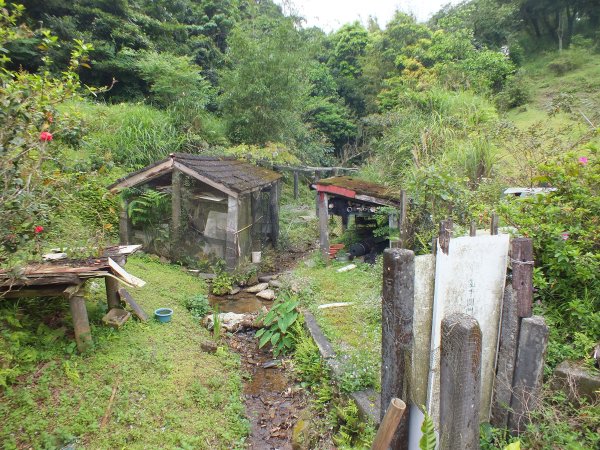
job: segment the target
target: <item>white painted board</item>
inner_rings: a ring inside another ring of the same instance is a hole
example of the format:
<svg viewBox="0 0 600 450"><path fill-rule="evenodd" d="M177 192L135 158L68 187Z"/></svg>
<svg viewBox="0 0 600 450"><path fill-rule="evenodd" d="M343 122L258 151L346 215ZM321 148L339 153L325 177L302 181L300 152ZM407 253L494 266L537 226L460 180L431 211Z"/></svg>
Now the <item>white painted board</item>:
<svg viewBox="0 0 600 450"><path fill-rule="evenodd" d="M444 317L457 312L469 314L477 320L482 332L482 374L480 420L485 422L489 419L502 300L506 274L509 244L509 236L505 234L455 238L450 240L448 254L444 254L438 243L435 273L435 289L432 321L430 363L428 386L427 410L439 430L439 393L440 387L439 372L440 362L441 322Z"/></svg>

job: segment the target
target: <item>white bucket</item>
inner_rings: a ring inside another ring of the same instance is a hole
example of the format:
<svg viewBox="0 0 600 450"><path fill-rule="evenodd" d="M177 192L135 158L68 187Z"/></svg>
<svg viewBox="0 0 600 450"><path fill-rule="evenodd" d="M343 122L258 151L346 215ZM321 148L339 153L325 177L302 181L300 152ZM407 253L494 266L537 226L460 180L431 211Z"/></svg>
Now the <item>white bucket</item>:
<svg viewBox="0 0 600 450"><path fill-rule="evenodd" d="M260 251L254 251L252 252L251 253L251 259L252 263L260 263L261 261L261 256L262 252Z"/></svg>

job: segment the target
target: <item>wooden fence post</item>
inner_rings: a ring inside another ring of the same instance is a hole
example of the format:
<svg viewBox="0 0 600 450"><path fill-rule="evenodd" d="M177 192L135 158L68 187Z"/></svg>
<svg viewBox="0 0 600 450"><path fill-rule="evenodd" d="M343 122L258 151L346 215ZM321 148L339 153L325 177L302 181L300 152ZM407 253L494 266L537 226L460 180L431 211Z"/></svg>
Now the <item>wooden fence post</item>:
<svg viewBox="0 0 600 450"><path fill-rule="evenodd" d="M492 214L491 223L491 235L496 235L498 234L499 218L497 214L495 213Z"/></svg>
<svg viewBox="0 0 600 450"><path fill-rule="evenodd" d="M511 400L511 411L508 418L508 428L515 434L519 434L525 430L530 418L530 414L538 405L543 379L543 373L548 341L549 330L542 316L534 316L521 319L518 349L513 380L513 392Z"/></svg>
<svg viewBox="0 0 600 450"><path fill-rule="evenodd" d="M172 226L170 239L171 251L171 257L174 261L180 256L179 251L181 247L181 228L181 221L182 199L181 197L182 193L183 173L174 167L172 174L172 217L171 224Z"/></svg>
<svg viewBox="0 0 600 450"><path fill-rule="evenodd" d="M533 293L533 247L531 238L513 238L511 244L512 283L513 289L517 298L518 317L531 317L532 313Z"/></svg>
<svg viewBox="0 0 600 450"><path fill-rule="evenodd" d="M279 203L281 187L280 185L280 181L275 181L272 185L270 193L269 202L269 207L271 226L271 241L274 248L277 248L278 239L279 235Z"/></svg>
<svg viewBox="0 0 600 450"><path fill-rule="evenodd" d="M471 316L459 312L443 318L441 326L440 373L440 450L474 450L480 448L479 423L481 380L481 361L482 355L481 332L478 322Z"/></svg>
<svg viewBox="0 0 600 450"><path fill-rule="evenodd" d="M119 281L114 278L110 277L105 277L105 287L107 299L108 308L109 312L111 308L120 308L121 304L118 294L119 285ZM115 256L111 258L118 264L122 267L125 265L125 256Z"/></svg>
<svg viewBox="0 0 600 450"><path fill-rule="evenodd" d="M401 190L400 197L400 204L399 225L398 223L399 228L400 248L406 248L407 242L406 244L407 236L406 230L407 224L407 215L408 201L407 196L405 190Z"/></svg>
<svg viewBox="0 0 600 450"><path fill-rule="evenodd" d="M497 428L507 428L510 405L512 395L513 377L517 350L520 322L517 312L517 300L511 285L505 287L503 301L502 314L496 372L494 383L490 423Z"/></svg>
<svg viewBox="0 0 600 450"><path fill-rule="evenodd" d="M413 323L415 266L413 251L404 249L386 249L384 252L383 271L382 312L382 354L381 385L381 418L385 417L386 409L393 397L404 399L408 398L409 387L408 382L410 371L410 355L413 338ZM391 448L395 450L399 449L403 450L408 448L408 432L409 412L405 411L392 441Z"/></svg>
<svg viewBox="0 0 600 450"><path fill-rule="evenodd" d="M443 253L448 254L449 250L450 238L451 240L453 226L453 222L451 218L440 221L439 234L439 245Z"/></svg>

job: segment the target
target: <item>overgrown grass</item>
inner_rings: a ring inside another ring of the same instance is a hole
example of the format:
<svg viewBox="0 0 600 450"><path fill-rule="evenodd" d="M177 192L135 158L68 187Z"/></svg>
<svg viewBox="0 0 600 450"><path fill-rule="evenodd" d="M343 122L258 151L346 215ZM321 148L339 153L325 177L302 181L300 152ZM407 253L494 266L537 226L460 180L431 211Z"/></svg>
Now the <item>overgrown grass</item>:
<svg viewBox="0 0 600 450"><path fill-rule="evenodd" d="M46 319L49 328L65 326L66 330L49 343L34 339L39 322L32 321L22 332L34 335L28 344L15 350L20 353L29 348L36 351L42 349L13 384L0 393L0 414L3 418L0 440L2 448L58 448L70 443L88 448L241 448L248 428L241 399L241 381L238 358L222 347L213 355L201 352L200 343L209 338L209 333L200 326L185 307L185 299L207 291L203 282L184 273L178 267L164 265L148 257L131 257L126 269L148 282L144 288L132 291L132 295L150 315L157 307L170 307L175 311L170 324L160 324L151 319L146 325L131 319L119 332L103 326L99 322L106 309L103 285L97 284L90 289L87 303L96 347L84 355L76 355L73 348L66 302L56 304L54 316ZM116 393L107 424L102 430L100 424L106 412L114 388ZM30 312L21 304L19 310L20 318ZM39 302L27 302L28 307L35 309ZM5 299L2 308L10 307Z"/></svg>
<svg viewBox="0 0 600 450"><path fill-rule="evenodd" d="M294 272L294 283L305 288L303 297L305 306L313 312L324 332L338 353L344 370L340 388L347 393L371 387L379 389L380 379L381 329L381 264L371 265L359 263L356 269L346 272L338 273L336 269L346 264L334 262L328 266L323 265L318 254L315 258L299 265ZM318 309L319 305L338 302L349 302L353 305L335 308Z"/></svg>

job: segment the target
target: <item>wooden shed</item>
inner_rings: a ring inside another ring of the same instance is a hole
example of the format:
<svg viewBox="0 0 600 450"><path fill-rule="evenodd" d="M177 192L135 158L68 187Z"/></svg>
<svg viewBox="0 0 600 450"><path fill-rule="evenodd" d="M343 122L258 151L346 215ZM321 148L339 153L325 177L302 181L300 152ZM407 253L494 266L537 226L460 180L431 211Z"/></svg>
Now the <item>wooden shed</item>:
<svg viewBox="0 0 600 450"><path fill-rule="evenodd" d="M400 192L391 191L388 187L376 183L368 182L352 176L338 176L319 180L310 186L317 191L317 203L320 226L320 247L324 255L329 254L329 239L328 224L330 215L338 215L342 217L342 225L344 229L347 225L350 217L354 217L356 225L362 224L366 230L373 226L374 216L381 207L392 208L396 212L388 214L390 228L401 228L401 235L406 209L406 197Z"/></svg>
<svg viewBox="0 0 600 450"><path fill-rule="evenodd" d="M147 250L184 262L191 259L225 259L228 268L235 268L242 259L250 257L252 251L259 251L266 243L277 244L279 225L280 174L249 163L231 158L175 153L164 159L123 177L108 187L112 193L122 192L123 201L120 216L120 240L122 244L141 243ZM152 208L154 203L154 217L146 212L146 221L140 220L142 208Z"/></svg>

